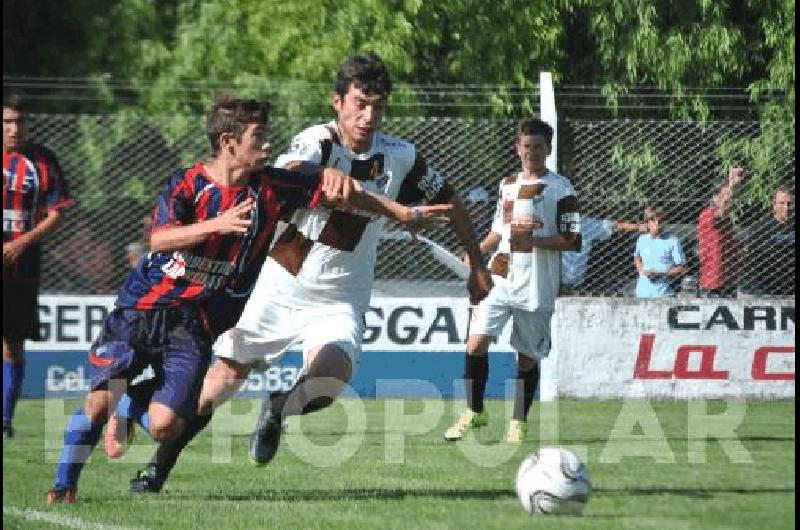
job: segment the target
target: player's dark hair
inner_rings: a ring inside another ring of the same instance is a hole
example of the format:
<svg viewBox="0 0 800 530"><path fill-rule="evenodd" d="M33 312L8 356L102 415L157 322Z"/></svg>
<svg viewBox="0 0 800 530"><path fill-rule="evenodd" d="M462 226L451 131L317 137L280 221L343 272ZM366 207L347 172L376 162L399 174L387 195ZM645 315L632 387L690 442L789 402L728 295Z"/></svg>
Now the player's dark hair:
<svg viewBox="0 0 800 530"><path fill-rule="evenodd" d="M7 92L3 92L3 108L9 108L17 110L23 113L26 109L26 102L24 97L21 93L14 91Z"/></svg>
<svg viewBox="0 0 800 530"><path fill-rule="evenodd" d="M794 192L793 188L789 185L785 184L783 184L778 187L774 190L773 197L778 194L781 193L794 196Z"/></svg>
<svg viewBox="0 0 800 530"><path fill-rule="evenodd" d="M534 118L528 118L519 120L517 130L517 137L525 136L540 135L545 136L548 143L552 143L553 133L553 128L547 123L540 119Z"/></svg>
<svg viewBox="0 0 800 530"><path fill-rule="evenodd" d="M388 97L391 92L392 86L388 69L382 60L376 55L372 53L367 53L360 55L354 56L347 59L342 63L337 74L333 90L341 97L345 96L351 84L360 89L369 95L377 95Z"/></svg>
<svg viewBox="0 0 800 530"><path fill-rule="evenodd" d="M253 123L267 125L271 104L267 101L258 101L254 99L240 99L226 92L221 92L216 96L207 116L206 123L206 133L211 143L213 155L217 154L220 148L219 138L222 133L232 133L237 140L241 140L242 136L247 125Z"/></svg>

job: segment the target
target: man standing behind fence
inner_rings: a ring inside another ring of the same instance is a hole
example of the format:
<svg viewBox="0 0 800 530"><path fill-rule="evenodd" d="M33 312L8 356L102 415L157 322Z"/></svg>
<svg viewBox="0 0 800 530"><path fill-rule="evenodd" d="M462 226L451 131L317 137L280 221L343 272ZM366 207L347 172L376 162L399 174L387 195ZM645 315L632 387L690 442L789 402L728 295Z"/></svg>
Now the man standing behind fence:
<svg viewBox="0 0 800 530"><path fill-rule="evenodd" d="M4 169L3 210L3 405L3 439L13 438L12 419L24 376L23 346L26 339L33 340L39 338L38 301L40 258L40 240L52 232L62 217L61 209L72 202L67 185L55 155L42 145L24 141L25 102L19 94L4 95L3 108L3 165Z"/></svg>
<svg viewBox="0 0 800 530"><path fill-rule="evenodd" d="M524 440L526 416L533 400L539 377L538 361L550 351L550 323L560 282L560 252L581 249L580 220L576 193L567 179L548 170L544 162L551 151L553 130L547 123L537 119L524 119L518 124L516 149L523 170L502 180L492 229L480 245L481 256L494 252L490 262L494 286L486 299L472 308L465 364L465 378L467 409L454 425L445 432L445 439L452 441L461 439L469 430L486 425L488 420L483 406L485 389L488 378L488 348L492 339L498 337L509 320L513 318L513 328L510 343L517 352L518 374L513 416L505 440L516 443Z"/></svg>
<svg viewBox="0 0 800 530"><path fill-rule="evenodd" d="M775 191L772 201L772 213L756 222L748 231L746 246L745 268L742 281L742 288L747 295L758 296L795 296L795 259L794 194L789 186L783 185Z"/></svg>
<svg viewBox="0 0 800 530"><path fill-rule="evenodd" d="M699 262L698 297L731 297L735 295L738 261L733 222L731 217L730 210L735 192L744 177L744 169L740 167L731 167L728 174L728 180L715 189L711 203L701 211L698 222L698 248Z"/></svg>

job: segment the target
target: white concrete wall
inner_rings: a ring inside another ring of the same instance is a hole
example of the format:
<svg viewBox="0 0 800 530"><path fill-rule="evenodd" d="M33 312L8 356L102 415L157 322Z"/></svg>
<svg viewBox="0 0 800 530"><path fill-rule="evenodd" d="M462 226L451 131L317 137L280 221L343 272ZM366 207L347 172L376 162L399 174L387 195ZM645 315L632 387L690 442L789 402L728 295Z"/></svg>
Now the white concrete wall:
<svg viewBox="0 0 800 530"><path fill-rule="evenodd" d="M794 300L749 301L676 298L653 300L594 298L560 298L554 319L555 347L550 360L554 367L558 397L591 398L644 398L689 399L699 398L758 399L795 398L795 380Z"/></svg>

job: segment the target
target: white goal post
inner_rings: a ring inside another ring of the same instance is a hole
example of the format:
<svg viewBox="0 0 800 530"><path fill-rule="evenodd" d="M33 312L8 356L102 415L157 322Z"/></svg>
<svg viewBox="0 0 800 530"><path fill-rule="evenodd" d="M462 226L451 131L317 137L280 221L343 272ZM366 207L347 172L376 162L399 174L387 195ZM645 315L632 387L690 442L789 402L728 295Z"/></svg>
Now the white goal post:
<svg viewBox="0 0 800 530"><path fill-rule="evenodd" d="M552 76L551 72L540 72L539 84L540 100L540 118L552 126L554 132L551 153L547 158L546 163L549 170L557 173L557 116ZM540 401L555 401L557 397L557 354L556 347L557 343L555 335L556 327L553 321L551 329L551 350L548 357L543 359L540 364L540 374L539 397Z"/></svg>

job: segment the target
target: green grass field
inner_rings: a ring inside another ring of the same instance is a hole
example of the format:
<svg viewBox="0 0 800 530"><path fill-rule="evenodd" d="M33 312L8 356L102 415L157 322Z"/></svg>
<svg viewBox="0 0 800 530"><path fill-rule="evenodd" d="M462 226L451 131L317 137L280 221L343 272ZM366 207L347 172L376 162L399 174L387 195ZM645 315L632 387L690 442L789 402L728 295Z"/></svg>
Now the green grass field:
<svg viewBox="0 0 800 530"><path fill-rule="evenodd" d="M109 461L98 447L82 475L77 504L51 507L44 504L44 493L51 485L63 427L75 402L21 401L15 422L16 438L3 443L3 521L5 528L225 528L581 528L590 529L649 528L654 529L793 528L795 516L795 402L733 404L710 402L706 405L682 402L565 401L542 408L535 403L529 422L529 439L519 447L502 443L507 409L502 401L489 401L492 423L474 438L453 444L443 441L442 434L454 417L454 402L448 401L343 400L343 404L307 417L296 418L289 424L277 457L268 467L256 468L247 461L247 433L254 421L258 403L239 399L214 422L213 436L205 431L183 455L163 493L137 497L127 492L128 480L150 455L153 445L141 434L122 461ZM561 445L575 449L588 463L594 491L582 517L528 516L521 508L514 492L514 475L521 459L541 445ZM716 433L721 440L707 439L704 428ZM390 411L404 411L405 419Z"/></svg>

